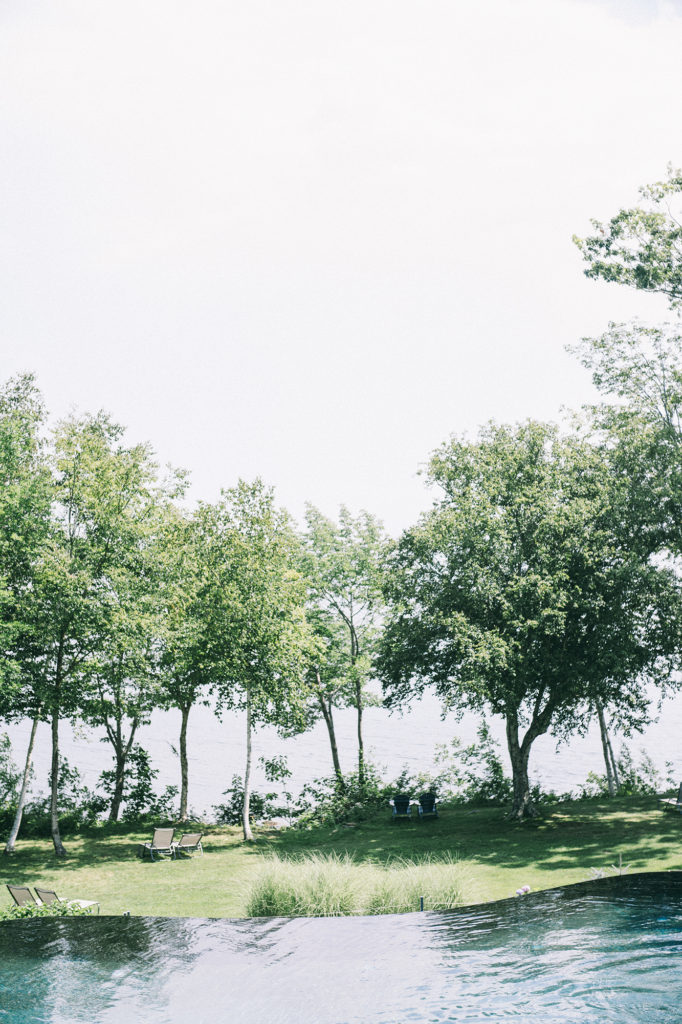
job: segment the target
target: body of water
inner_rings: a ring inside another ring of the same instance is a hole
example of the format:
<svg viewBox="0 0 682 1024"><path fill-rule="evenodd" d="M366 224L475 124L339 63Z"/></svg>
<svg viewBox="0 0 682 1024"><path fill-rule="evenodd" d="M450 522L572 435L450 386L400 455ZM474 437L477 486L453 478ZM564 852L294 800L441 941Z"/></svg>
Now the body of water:
<svg viewBox="0 0 682 1024"><path fill-rule="evenodd" d="M532 1020L534 1024L676 1024L682 1020L682 872L610 878L450 912L352 918L212 920L147 918L37 919L0 923L0 1019L16 1024L125 1024L142 1019L147 1024L213 1024L216 1020L238 1024L484 1024Z"/></svg>
<svg viewBox="0 0 682 1024"><path fill-rule="evenodd" d="M393 778L406 766L412 773L433 768L435 745L449 743L457 735L466 743L475 741L480 719L471 714L458 721L452 716L442 719L438 700L428 694L401 712L391 714L380 706L365 712L364 729L367 756ZM198 813L208 812L219 802L233 775L243 772L245 752L245 716L233 713L219 721L211 708L200 706L191 711L188 732L190 806ZM595 723L585 738L575 738L557 750L556 740L546 735L535 742L531 756L531 775L545 787L564 792L577 787L591 771L604 773L599 731ZM282 739L272 727L255 731L254 759L284 754L293 773L289 786L296 793L307 780L331 773L332 767L327 730L321 722L312 731L290 739ZM682 750L680 744L682 694L665 702L659 720L627 743L636 756L645 748L661 771L669 761L677 784L682 780ZM139 729L138 740L150 753L153 765L159 769L158 787L179 783L178 749L180 712L156 712L149 725ZM86 784L94 786L100 771L111 766L111 747L100 740L103 733L62 724L62 752L81 773ZM356 721L352 709L337 713L336 722L342 768L350 771L356 759ZM34 790L46 792L50 758L50 734L48 725L40 725L36 742ZM12 738L16 764L23 764L31 723L25 722L6 727ZM504 764L508 762L503 722L492 717L486 721L499 744ZM255 788L268 789L261 769L256 769Z"/></svg>

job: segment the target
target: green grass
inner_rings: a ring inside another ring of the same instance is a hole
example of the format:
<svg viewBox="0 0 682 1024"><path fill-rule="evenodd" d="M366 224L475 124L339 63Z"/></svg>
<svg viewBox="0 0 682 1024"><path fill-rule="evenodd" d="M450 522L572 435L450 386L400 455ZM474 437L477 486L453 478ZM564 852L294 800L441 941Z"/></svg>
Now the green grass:
<svg viewBox="0 0 682 1024"><path fill-rule="evenodd" d="M512 824L506 821L501 809L443 809L440 819L392 821L388 808L371 821L307 831L262 831L254 844L243 844L238 828L212 828L204 838L204 857L140 861L135 855L136 844L152 837L147 831L102 828L92 833L65 837L68 856L60 861L53 856L51 840L20 839L13 857L0 857L0 902L11 903L4 883L36 885L56 890L61 897L99 900L103 914L216 917L246 916L249 894L263 867L263 858L274 854L289 860L311 855L350 857L359 870L368 865L399 868L398 862L428 862L441 870L444 863L455 861L462 902L469 904L507 897L525 883L535 890L586 880L592 869L607 869L619 859L633 871L682 869L682 815L662 811L655 798L625 798L613 801L566 803L548 810L541 819ZM394 878L394 891L407 892L406 902L411 902L415 893L406 875Z"/></svg>

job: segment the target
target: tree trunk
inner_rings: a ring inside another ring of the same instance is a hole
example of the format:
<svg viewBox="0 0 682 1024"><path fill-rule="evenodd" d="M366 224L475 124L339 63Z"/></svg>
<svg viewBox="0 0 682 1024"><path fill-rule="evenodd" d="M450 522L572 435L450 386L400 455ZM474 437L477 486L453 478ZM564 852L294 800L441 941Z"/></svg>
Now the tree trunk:
<svg viewBox="0 0 682 1024"><path fill-rule="evenodd" d="M52 747L51 788L50 815L51 821L51 831L55 854L59 857L66 856L66 850L62 842L59 828L58 805L59 759L59 739L58 735L59 717L59 711L58 706L53 710L51 724Z"/></svg>
<svg viewBox="0 0 682 1024"><path fill-rule="evenodd" d="M362 716L363 712L362 691L362 684L359 679L356 684L357 718L358 754L358 782L360 787L363 787L365 783L365 771L364 750L362 730Z"/></svg>
<svg viewBox="0 0 682 1024"><path fill-rule="evenodd" d="M244 841L253 841L254 839L250 824L250 797L251 775L252 741L252 724L250 695L247 688L246 717L246 751L247 751L244 781L243 809L242 813Z"/></svg>
<svg viewBox="0 0 682 1024"><path fill-rule="evenodd" d="M115 770L114 791L112 797L108 819L113 822L118 820L121 805L123 798L123 793L125 774L125 762L122 751L116 750L115 761L116 759Z"/></svg>
<svg viewBox="0 0 682 1024"><path fill-rule="evenodd" d="M188 816L188 770L187 747L187 724L191 705L181 705L181 711L182 717L180 735L181 788L179 816L182 822L186 821Z"/></svg>
<svg viewBox="0 0 682 1024"><path fill-rule="evenodd" d="M607 745L611 763L611 766L615 784L616 792L619 792L621 783L620 785L617 762L614 756L610 738L607 731Z"/></svg>
<svg viewBox="0 0 682 1024"><path fill-rule="evenodd" d="M528 774L528 764L531 744L534 737L529 730L521 745L518 739L518 720L512 716L507 716L506 723L506 730L508 746L512 769L513 793L512 807L509 815L509 819L521 819L525 817L536 817L539 813L531 798Z"/></svg>
<svg viewBox="0 0 682 1024"><path fill-rule="evenodd" d="M612 753L610 750L610 743L602 704L598 699L594 699L599 723L603 754L605 763L609 795L612 799L617 794L617 788L613 772L612 759Z"/></svg>
<svg viewBox="0 0 682 1024"><path fill-rule="evenodd" d="M331 701L327 702L322 695L318 692L318 699L328 731L334 770L336 776L338 789L344 790L345 786L340 764L334 726ZM318 674L318 683L320 682Z"/></svg>
<svg viewBox="0 0 682 1024"><path fill-rule="evenodd" d="M134 738L138 724L138 719L133 719L131 723L131 730L127 742L123 743L121 725L118 721L115 735L110 729L109 735L113 742L116 762L114 791L109 814L109 821L117 821L118 819L123 798L128 758L133 745Z"/></svg>
<svg viewBox="0 0 682 1024"><path fill-rule="evenodd" d="M33 751L37 727L40 721L38 713L33 720L29 741L18 804L12 828L4 850L5 855L14 853L15 844L20 830L24 808L28 791L28 786L32 761Z"/></svg>

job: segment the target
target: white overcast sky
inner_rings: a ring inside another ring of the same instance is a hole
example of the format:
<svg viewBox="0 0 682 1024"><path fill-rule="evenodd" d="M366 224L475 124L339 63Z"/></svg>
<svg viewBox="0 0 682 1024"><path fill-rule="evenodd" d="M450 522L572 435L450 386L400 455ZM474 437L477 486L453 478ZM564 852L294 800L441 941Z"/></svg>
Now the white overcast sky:
<svg viewBox="0 0 682 1024"><path fill-rule="evenodd" d="M297 517L308 499L332 515L340 502L377 513L394 533L410 523L428 500L416 469L449 433L473 432L487 419L553 418L593 397L588 375L563 346L618 319L666 317L660 300L585 280L571 236L637 199L637 186L663 177L667 163L682 164L682 4L642 0L204 0L60 0L0 0L0 368L3 379L20 370L35 370L52 415L103 408L128 427L130 440L150 440L161 459L191 470L194 497L213 501L220 488L260 473Z"/></svg>

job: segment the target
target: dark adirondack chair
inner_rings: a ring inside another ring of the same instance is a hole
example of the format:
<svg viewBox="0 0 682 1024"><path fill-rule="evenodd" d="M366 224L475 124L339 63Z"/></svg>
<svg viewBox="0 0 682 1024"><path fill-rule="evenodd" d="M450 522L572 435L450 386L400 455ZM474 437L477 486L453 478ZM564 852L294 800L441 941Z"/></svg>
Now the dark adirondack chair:
<svg viewBox="0 0 682 1024"><path fill-rule="evenodd" d="M393 807L392 816L394 820L400 817L411 818L411 799L409 795L395 795L392 800Z"/></svg>
<svg viewBox="0 0 682 1024"><path fill-rule="evenodd" d="M432 815L438 817L436 798L435 794L431 793L424 793L419 796L419 816L421 818L427 815Z"/></svg>

